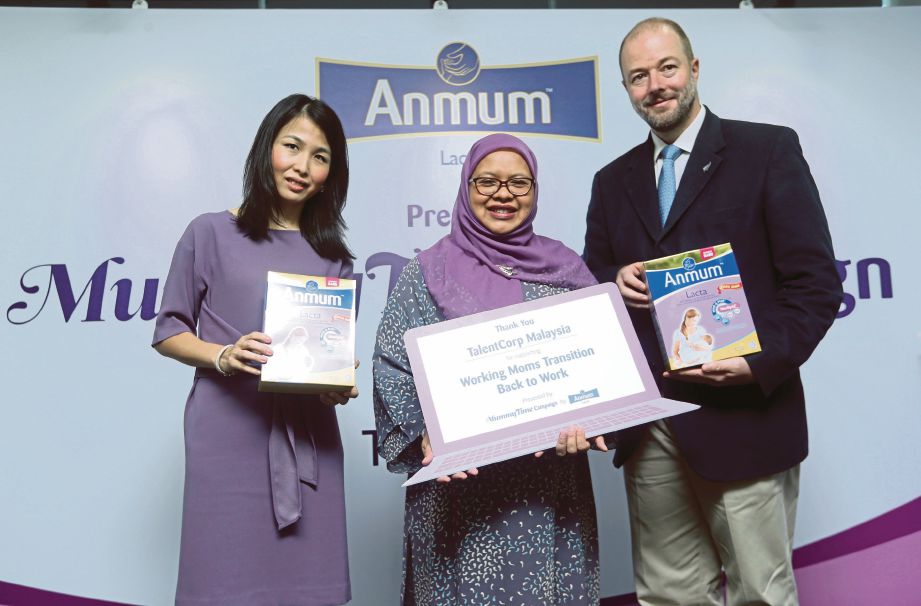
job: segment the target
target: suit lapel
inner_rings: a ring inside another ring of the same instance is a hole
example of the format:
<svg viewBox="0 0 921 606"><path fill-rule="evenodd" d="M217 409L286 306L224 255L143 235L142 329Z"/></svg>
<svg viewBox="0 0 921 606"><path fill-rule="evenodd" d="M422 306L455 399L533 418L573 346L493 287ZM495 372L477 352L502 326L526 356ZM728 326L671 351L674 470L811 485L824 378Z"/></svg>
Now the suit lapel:
<svg viewBox="0 0 921 606"><path fill-rule="evenodd" d="M653 144L650 136L644 145L639 146L633 153L625 177L625 187L629 198L644 227L652 240L658 239L661 229L657 202L658 198L652 159Z"/></svg>
<svg viewBox="0 0 921 606"><path fill-rule="evenodd" d="M720 166L722 159L718 152L725 146L719 118L708 110L703 124L694 145L693 151L689 159L678 187L675 198L666 223L659 233L657 241L661 241L677 223L681 217L695 201L701 192Z"/></svg>

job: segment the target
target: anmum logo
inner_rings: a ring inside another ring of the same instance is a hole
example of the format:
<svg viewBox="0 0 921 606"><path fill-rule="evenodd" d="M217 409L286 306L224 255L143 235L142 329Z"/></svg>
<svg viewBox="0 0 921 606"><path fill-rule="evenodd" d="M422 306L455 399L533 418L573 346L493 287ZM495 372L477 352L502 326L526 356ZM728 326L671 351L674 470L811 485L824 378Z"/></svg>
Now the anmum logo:
<svg viewBox="0 0 921 606"><path fill-rule="evenodd" d="M430 66L403 66L352 62L320 58L316 60L317 94L335 109L350 140L445 133L502 131L523 134L600 141L597 56L538 63L484 66L477 50L463 42L452 42L437 52Z"/></svg>
<svg viewBox="0 0 921 606"><path fill-rule="evenodd" d="M446 46L438 53L436 68L437 73L445 83L457 86L463 86L471 83L476 79L480 71L479 57L474 49L465 43L457 42Z"/></svg>

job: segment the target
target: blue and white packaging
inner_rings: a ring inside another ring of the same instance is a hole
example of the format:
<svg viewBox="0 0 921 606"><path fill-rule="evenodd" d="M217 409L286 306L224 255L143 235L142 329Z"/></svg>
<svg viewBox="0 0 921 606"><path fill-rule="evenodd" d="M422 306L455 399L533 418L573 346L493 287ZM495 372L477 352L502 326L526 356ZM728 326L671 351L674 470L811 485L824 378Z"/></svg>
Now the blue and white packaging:
<svg viewBox="0 0 921 606"><path fill-rule="evenodd" d="M756 353L762 350L745 294L739 269L730 243L726 243L685 252L644 262L645 277L652 301L652 314L668 370L697 366L707 362Z"/></svg>

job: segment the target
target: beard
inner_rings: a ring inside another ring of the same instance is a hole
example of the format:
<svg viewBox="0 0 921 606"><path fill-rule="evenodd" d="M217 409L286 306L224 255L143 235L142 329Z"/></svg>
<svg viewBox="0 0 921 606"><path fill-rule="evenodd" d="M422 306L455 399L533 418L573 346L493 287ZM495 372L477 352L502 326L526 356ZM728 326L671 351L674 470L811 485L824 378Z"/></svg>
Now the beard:
<svg viewBox="0 0 921 606"><path fill-rule="evenodd" d="M673 97L664 97L665 98L677 98L677 106L671 111L664 113L654 113L646 106L647 102L656 102L664 99L662 95L648 96L638 103L633 103L633 107L637 113L654 131L661 132L669 131L681 124L688 118L697 99L697 93L696 82L693 78L689 78L688 83Z"/></svg>

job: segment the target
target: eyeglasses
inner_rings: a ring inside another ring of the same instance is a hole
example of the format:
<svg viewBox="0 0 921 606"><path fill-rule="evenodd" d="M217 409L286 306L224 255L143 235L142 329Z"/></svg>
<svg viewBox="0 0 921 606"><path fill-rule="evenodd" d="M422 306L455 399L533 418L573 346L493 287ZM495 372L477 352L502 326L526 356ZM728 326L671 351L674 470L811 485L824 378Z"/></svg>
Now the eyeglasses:
<svg viewBox="0 0 921 606"><path fill-rule="evenodd" d="M534 179L526 177L515 177L505 180L489 177L471 178L469 182L474 185L478 193L485 196L494 196L504 185L511 195L516 197L528 194L533 186Z"/></svg>

